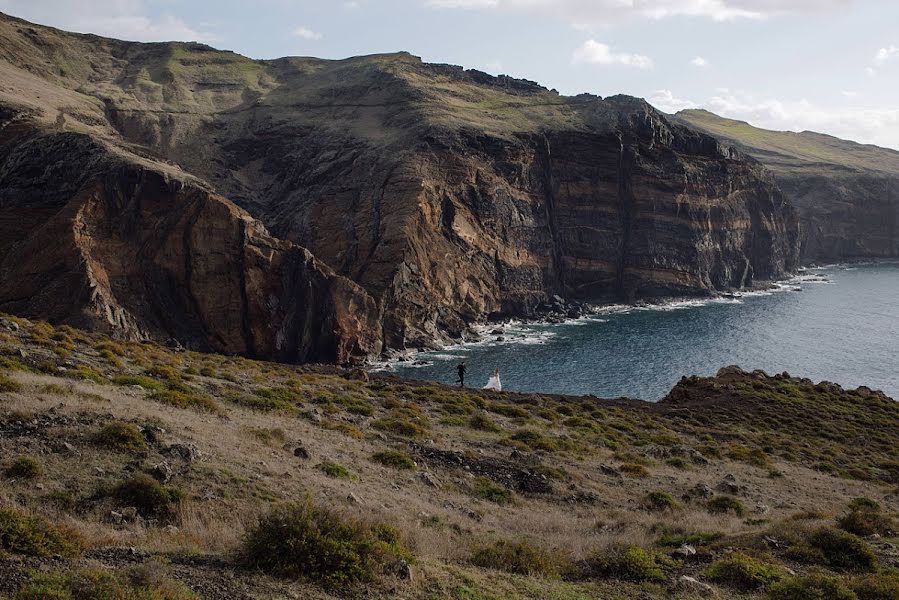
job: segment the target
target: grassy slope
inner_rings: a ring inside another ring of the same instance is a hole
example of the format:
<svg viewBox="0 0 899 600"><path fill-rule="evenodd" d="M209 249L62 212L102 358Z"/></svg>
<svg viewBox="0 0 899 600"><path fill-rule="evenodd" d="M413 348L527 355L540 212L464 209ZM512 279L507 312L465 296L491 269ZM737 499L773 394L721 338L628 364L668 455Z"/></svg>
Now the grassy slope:
<svg viewBox="0 0 899 600"><path fill-rule="evenodd" d="M87 548L80 558L39 558L9 547L0 562L0 597L28 584L30 570L109 567L131 582L178 580L204 597L328 597L331 593L316 583L277 579L241 567L238 558L243 532L275 504L307 498L342 514L393 524L413 557L411 581L384 574L367 593L374 597L467 598L707 597L707 592L677 583L684 574L712 584L721 597L765 597L764 588L742 595L723 577L714 578L709 565L737 549L765 563L775 579L785 577L785 566L802 575L821 569L848 586L861 576L838 571L810 541L816 528L834 525L853 497L868 496L882 504L884 516L898 509L899 406L881 394L783 377L772 378L730 370L713 379L685 379L665 402L655 405L637 402L461 390L322 367L294 367L223 356L171 351L151 344L113 342L98 335L10 318L1 321L0 466L3 470L0 506L43 517L80 532ZM117 486L141 471L159 474L163 462L172 473L166 488L181 494L149 519L131 519ZM887 583L899 556L888 536L868 541ZM722 504L735 497L745 512L715 512L694 488L706 483ZM687 539L699 550L696 559L674 562L661 559ZM124 445L105 427L114 422L139 428ZM638 546L659 557L646 563L618 549ZM173 445L191 446L200 452L191 462L170 452ZM36 458L37 475L29 464L13 465L22 455ZM524 541L512 558L496 550ZM134 576L135 564L162 574ZM307 460L295 455L300 445L311 455Z"/></svg>
<svg viewBox="0 0 899 600"><path fill-rule="evenodd" d="M776 172L788 173L793 172L841 171L870 172L895 175L899 173L899 152L871 145L865 145L814 132L785 132L768 130L754 127L745 122L723 118L704 110L685 110L677 113L675 118L685 123L736 145Z"/></svg>

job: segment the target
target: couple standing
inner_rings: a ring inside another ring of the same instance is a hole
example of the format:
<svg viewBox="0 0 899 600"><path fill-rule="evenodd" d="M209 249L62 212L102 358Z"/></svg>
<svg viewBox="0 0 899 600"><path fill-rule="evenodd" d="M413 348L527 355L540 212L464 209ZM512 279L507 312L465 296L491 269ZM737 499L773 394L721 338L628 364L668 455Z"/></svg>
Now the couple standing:
<svg viewBox="0 0 899 600"><path fill-rule="evenodd" d="M501 383L499 369L497 368L489 379L487 385L482 389L488 389L498 391L502 391L502 385ZM462 387L464 387L464 381L466 370L466 365L464 361L457 366L458 378L457 383Z"/></svg>

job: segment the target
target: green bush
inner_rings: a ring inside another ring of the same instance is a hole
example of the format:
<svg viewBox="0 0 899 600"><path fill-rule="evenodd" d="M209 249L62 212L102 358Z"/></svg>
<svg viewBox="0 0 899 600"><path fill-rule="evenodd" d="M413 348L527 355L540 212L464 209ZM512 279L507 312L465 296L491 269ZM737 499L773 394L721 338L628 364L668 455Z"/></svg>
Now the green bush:
<svg viewBox="0 0 899 600"><path fill-rule="evenodd" d="M112 496L125 505L137 508L139 514L145 518L154 518L166 521L171 520L175 515L182 496L180 491L167 487L148 475L144 474L136 474L129 479L117 485L112 492Z"/></svg>
<svg viewBox="0 0 899 600"><path fill-rule="evenodd" d="M149 565L143 565L128 570L122 573L93 569L82 569L71 571L34 572L16 596L15 600L198 600L198 596L182 585L174 582L157 572L155 568Z"/></svg>
<svg viewBox="0 0 899 600"><path fill-rule="evenodd" d="M653 491L646 495L644 499L644 505L648 510L655 511L663 511L676 509L679 505L672 495L669 493L661 491Z"/></svg>
<svg viewBox="0 0 899 600"><path fill-rule="evenodd" d="M147 390L158 391L165 389L165 385L155 379L149 377L137 375L123 375L111 378L113 383L120 386L130 386L137 385Z"/></svg>
<svg viewBox="0 0 899 600"><path fill-rule="evenodd" d="M877 564L876 556L866 542L851 533L831 527L823 527L816 530L809 536L808 541L811 546L819 552L823 563L837 571L846 572L872 572L876 570Z"/></svg>
<svg viewBox="0 0 899 600"><path fill-rule="evenodd" d="M131 424L119 422L113 422L104 426L98 431L91 436L93 443L117 451L134 453L146 449L146 443L144 438L139 429L135 426Z"/></svg>
<svg viewBox="0 0 899 600"><path fill-rule="evenodd" d="M739 552L733 552L718 560L708 570L707 575L713 582L744 592L749 592L766 588L782 579L784 573L780 568L761 561Z"/></svg>
<svg viewBox="0 0 899 600"><path fill-rule="evenodd" d="M472 488L475 495L481 498L500 505L505 505L511 503L514 498L513 492L505 487L495 483L487 477L477 477L472 484Z"/></svg>
<svg viewBox="0 0 899 600"><path fill-rule="evenodd" d="M647 468L642 465L634 463L620 465L619 469L622 473L630 477L637 478L647 478L650 474Z"/></svg>
<svg viewBox="0 0 899 600"><path fill-rule="evenodd" d="M851 590L839 579L822 575L811 575L807 577L792 577L776 584L772 587L768 596L769 600L858 600L856 594Z"/></svg>
<svg viewBox="0 0 899 600"><path fill-rule="evenodd" d="M879 502L867 497L857 497L850 501L849 505L849 509L853 511L861 511L880 512L881 506Z"/></svg>
<svg viewBox="0 0 899 600"><path fill-rule="evenodd" d="M491 432L497 432L501 431L501 427L499 425L483 412L477 412L470 417L469 422L469 426L474 429Z"/></svg>
<svg viewBox="0 0 899 600"><path fill-rule="evenodd" d="M188 408L210 413L219 414L222 412L221 407L210 397L204 394L169 389L156 391L149 397L153 400L179 408L187 409Z"/></svg>
<svg viewBox="0 0 899 600"><path fill-rule="evenodd" d="M884 515L879 512L858 510L852 510L851 512L841 517L838 521L840 528L846 531L859 536L868 536L876 534L887 535L893 532L895 528L895 522L891 517Z"/></svg>
<svg viewBox="0 0 899 600"><path fill-rule="evenodd" d="M0 550L20 554L42 557L52 556L57 554L67 557L79 555L84 545L77 532L54 525L39 517L30 517L11 509L0 509Z"/></svg>
<svg viewBox="0 0 899 600"><path fill-rule="evenodd" d="M242 546L243 561L249 566L278 577L314 581L332 587L342 584L372 581L381 573L394 569L403 561L411 559L408 553L402 546L395 531L387 526L342 519L333 512L307 502L279 507L260 519L257 525L247 533Z"/></svg>
<svg viewBox="0 0 899 600"><path fill-rule="evenodd" d="M14 380L3 374L0 374L0 393L12 393L21 392L23 388L21 384Z"/></svg>
<svg viewBox="0 0 899 600"><path fill-rule="evenodd" d="M29 479L35 479L39 477L43 474L43 468L38 459L30 456L20 456L13 460L11 464L5 469L4 473L8 478Z"/></svg>
<svg viewBox="0 0 899 600"><path fill-rule="evenodd" d="M327 461L325 461L316 465L316 468L331 477L343 479L352 479L353 476L348 469L338 463Z"/></svg>
<svg viewBox="0 0 899 600"><path fill-rule="evenodd" d="M745 507L741 501L730 496L721 495L711 498L707 503L707 509L712 513L718 514L731 513L741 517L746 513Z"/></svg>
<svg viewBox="0 0 899 600"><path fill-rule="evenodd" d="M413 438L419 438L424 435L428 427L426 419L422 416L417 415L410 417L401 412L386 417L374 420L371 424L374 428L404 437Z"/></svg>
<svg viewBox="0 0 899 600"><path fill-rule="evenodd" d="M524 575L557 578L570 570L570 561L561 557L558 552L548 552L532 545L527 540L513 541L500 540L490 544L477 545L472 551L470 562L479 567Z"/></svg>
<svg viewBox="0 0 899 600"><path fill-rule="evenodd" d="M653 553L637 546L613 548L603 553L594 554L588 561L588 567L591 575L637 582L660 582L666 580L669 573L679 564L663 555Z"/></svg>
<svg viewBox="0 0 899 600"><path fill-rule="evenodd" d="M899 599L899 573L895 571L887 573L874 574L858 578L851 581L850 586L857 596L859 600L894 600Z"/></svg>
<svg viewBox="0 0 899 600"><path fill-rule="evenodd" d="M409 455L404 452L391 450L376 453L371 457L378 463L401 470L416 470L417 466L415 462Z"/></svg>
<svg viewBox="0 0 899 600"><path fill-rule="evenodd" d="M517 446L524 450L541 450L549 452L555 451L558 447L556 441L551 438L533 430L525 429L520 429L510 436L510 445Z"/></svg>

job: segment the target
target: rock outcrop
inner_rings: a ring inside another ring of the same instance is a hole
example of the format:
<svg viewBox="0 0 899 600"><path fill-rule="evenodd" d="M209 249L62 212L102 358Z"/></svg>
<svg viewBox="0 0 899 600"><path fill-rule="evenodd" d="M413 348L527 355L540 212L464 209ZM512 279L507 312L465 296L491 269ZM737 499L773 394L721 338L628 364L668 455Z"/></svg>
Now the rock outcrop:
<svg viewBox="0 0 899 600"><path fill-rule="evenodd" d="M701 109L678 112L674 119L713 135L759 160L772 171L780 187L799 211L802 225L801 259L805 263L814 263L899 257L899 152L870 145L864 145L812 132L797 133L770 131L753 127L744 122L725 119Z"/></svg>
<svg viewBox="0 0 899 600"><path fill-rule="evenodd" d="M293 58L259 62L197 44L138 44L70 34L3 17L0 21L0 104L5 132L17 127L14 115L28 114L35 141L5 142L0 219L11 226L2 233L3 263L0 309L84 323L88 313L123 334L177 339L185 344L288 360L336 359L446 340L488 315L530 315L550 299L597 301L708 294L783 276L798 266L798 216L763 166L705 135L673 122L641 100L627 97L561 96L534 83L441 65L429 65L405 53L333 61ZM26 210L23 198L44 188L50 192ZM52 240L53 251L36 259L32 251ZM74 312L69 301L77 290L86 298ZM89 167L60 157L74 151ZM76 236L62 245L71 224Z"/></svg>
<svg viewBox="0 0 899 600"><path fill-rule="evenodd" d="M381 351L377 308L372 298L353 282L337 275L310 255L308 250L269 236L263 226L242 210L193 181L113 156L103 145L82 134L34 132L19 123L18 136L10 136L11 127L0 132L0 202L4 215L0 229L5 248L0 265L0 305L3 310L65 322L134 339L175 340L190 347L291 361L342 362Z"/></svg>

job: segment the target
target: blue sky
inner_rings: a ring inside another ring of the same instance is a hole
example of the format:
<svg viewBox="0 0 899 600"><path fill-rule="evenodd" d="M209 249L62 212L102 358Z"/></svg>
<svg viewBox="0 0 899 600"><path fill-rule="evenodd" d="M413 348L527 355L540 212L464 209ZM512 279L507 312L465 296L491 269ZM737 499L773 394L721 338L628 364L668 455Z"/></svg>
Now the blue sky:
<svg viewBox="0 0 899 600"><path fill-rule="evenodd" d="M867 0L257 0L250 2L183 0L0 0L0 11L61 28L135 40L198 40L256 58L298 55L331 58L405 50L433 62L444 62L531 79L569 95L587 91L605 96L621 92L646 98L664 111L702 107L767 128L802 131L808 129L899 149L899 2Z"/></svg>

